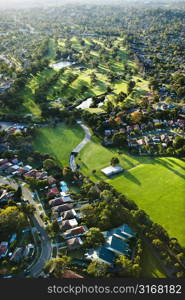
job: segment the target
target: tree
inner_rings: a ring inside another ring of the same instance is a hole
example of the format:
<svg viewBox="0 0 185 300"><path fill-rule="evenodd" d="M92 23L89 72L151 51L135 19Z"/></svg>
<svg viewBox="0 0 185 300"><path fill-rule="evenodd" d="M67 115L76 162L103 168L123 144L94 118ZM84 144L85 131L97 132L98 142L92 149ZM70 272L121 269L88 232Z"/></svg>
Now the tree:
<svg viewBox="0 0 185 300"><path fill-rule="evenodd" d="M184 146L185 144L185 138L178 136L176 136L174 142L174 146L177 150L178 149Z"/></svg>
<svg viewBox="0 0 185 300"><path fill-rule="evenodd" d="M137 210L133 211L134 221L135 219L136 224L146 224L144 225L151 223L149 218L147 214L146 215L145 211L138 209L140 210Z"/></svg>
<svg viewBox="0 0 185 300"><path fill-rule="evenodd" d="M140 123L142 119L142 115L143 116L141 112L137 111L134 112L130 114L132 115L129 117L131 117L131 121L134 123Z"/></svg>
<svg viewBox="0 0 185 300"><path fill-rule="evenodd" d="M154 239L152 242L153 246L160 250L164 249L164 245L163 242L159 239Z"/></svg>
<svg viewBox="0 0 185 300"><path fill-rule="evenodd" d="M26 181L30 186L30 188L34 190L34 189L41 188L45 187L47 184L47 179L42 180L36 179L32 177L28 177L27 176Z"/></svg>
<svg viewBox="0 0 185 300"><path fill-rule="evenodd" d="M126 135L124 133L120 132L116 133L113 135L113 137L112 141L114 145L118 147L122 147L126 145L127 143Z"/></svg>
<svg viewBox="0 0 185 300"><path fill-rule="evenodd" d="M182 252L176 255L178 260L179 260L183 263L185 260L185 254Z"/></svg>
<svg viewBox="0 0 185 300"><path fill-rule="evenodd" d="M69 167L65 167L64 169L63 167L63 174L64 180L68 181L72 180L73 176L73 172L72 171Z"/></svg>
<svg viewBox="0 0 185 300"><path fill-rule="evenodd" d="M87 194L89 199L92 200L94 200L98 198L99 196L99 192L98 194L96 186L92 185L94 186L91 186Z"/></svg>
<svg viewBox="0 0 185 300"><path fill-rule="evenodd" d="M13 196L14 201L20 201L22 197L22 189L21 185L19 185L17 190L14 194L14 198Z"/></svg>
<svg viewBox="0 0 185 300"><path fill-rule="evenodd" d="M141 269L142 270L139 264L133 264L132 269L132 276L135 278L139 278L141 273Z"/></svg>
<svg viewBox="0 0 185 300"><path fill-rule="evenodd" d="M15 233L16 232L20 232L26 225L27 227L27 221L25 216L23 212L20 211L20 209L14 206L11 206L0 210L0 235L2 238L6 238L11 234Z"/></svg>
<svg viewBox="0 0 185 300"><path fill-rule="evenodd" d="M60 229L59 224L58 226L58 221L56 220L55 219L52 223L52 228L55 233L58 233Z"/></svg>
<svg viewBox="0 0 185 300"><path fill-rule="evenodd" d="M99 228L93 227L91 228L90 228L88 232L85 235L84 247L87 248L95 247L100 245L104 243L105 241L104 237Z"/></svg>
<svg viewBox="0 0 185 300"><path fill-rule="evenodd" d="M48 261L45 266L45 271L49 273L53 273L56 278L60 278L69 264L70 264L71 260L72 259L68 256L63 256L59 258L53 258Z"/></svg>
<svg viewBox="0 0 185 300"><path fill-rule="evenodd" d="M131 80L130 80L128 84L129 87L134 88L136 84L135 81Z"/></svg>
<svg viewBox="0 0 185 300"><path fill-rule="evenodd" d="M150 231L154 233L159 239L165 243L168 243L169 241L169 237L167 232L161 225L154 223L153 223L150 229Z"/></svg>
<svg viewBox="0 0 185 300"><path fill-rule="evenodd" d="M111 165L115 166L115 165L119 164L119 159L117 157L113 157L111 160Z"/></svg>
<svg viewBox="0 0 185 300"><path fill-rule="evenodd" d="M34 205L22 203L21 207L21 211L25 213L27 215L31 215L36 211L36 207L35 209Z"/></svg>
<svg viewBox="0 0 185 300"><path fill-rule="evenodd" d="M133 276L132 267L132 261L123 255L120 255L116 260L115 262L116 264L119 268L119 274L124 277L133 277L132 274Z"/></svg>
<svg viewBox="0 0 185 300"><path fill-rule="evenodd" d="M87 273L93 277L99 278L101 277L105 277L107 273L108 267L108 265L104 263L100 263L100 262L96 260L96 261L91 262L88 267L87 269Z"/></svg>
<svg viewBox="0 0 185 300"><path fill-rule="evenodd" d="M114 197L111 191L107 190L105 190L101 192L100 197L102 199L106 201L107 202L112 201L110 200Z"/></svg>
<svg viewBox="0 0 185 300"><path fill-rule="evenodd" d="M56 167L56 163L53 159L47 158L49 159L44 160L43 164L43 168L47 170L48 170L52 169Z"/></svg>
<svg viewBox="0 0 185 300"><path fill-rule="evenodd" d="M179 97L181 97L185 96L185 87L179 87L176 92Z"/></svg>

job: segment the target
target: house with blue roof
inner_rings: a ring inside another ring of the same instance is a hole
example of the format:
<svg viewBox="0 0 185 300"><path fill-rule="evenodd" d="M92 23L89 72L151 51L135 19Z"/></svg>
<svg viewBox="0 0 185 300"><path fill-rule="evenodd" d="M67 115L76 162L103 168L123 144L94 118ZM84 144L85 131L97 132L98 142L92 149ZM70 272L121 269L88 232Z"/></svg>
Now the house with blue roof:
<svg viewBox="0 0 185 300"><path fill-rule="evenodd" d="M106 248L105 246L102 246L95 249L91 249L86 253L85 254L85 258L92 261L97 260L101 262L110 265L108 266L112 266L116 257L115 253L114 253Z"/></svg>
<svg viewBox="0 0 185 300"><path fill-rule="evenodd" d="M131 258L132 254L132 249L129 242L131 238L136 238L136 235L127 224L123 224L123 225L117 228L115 228L107 232L104 232L105 241L106 241L104 245L95 249L91 249L86 252L84 257L88 260L98 260L101 262L108 264L109 266L113 266L114 264L115 258L120 255L124 255L129 258Z"/></svg>
<svg viewBox="0 0 185 300"><path fill-rule="evenodd" d="M121 255L130 256L131 250L129 246L126 241L123 241L125 240L119 238L119 237L112 235L114 236L110 236L106 242L106 248L114 253L118 255Z"/></svg>
<svg viewBox="0 0 185 300"><path fill-rule="evenodd" d="M108 249L104 246L103 246L101 247L100 248L98 254L98 256L99 260L100 260L105 263L111 265L112 265L112 264L116 257L115 253L114 253Z"/></svg>

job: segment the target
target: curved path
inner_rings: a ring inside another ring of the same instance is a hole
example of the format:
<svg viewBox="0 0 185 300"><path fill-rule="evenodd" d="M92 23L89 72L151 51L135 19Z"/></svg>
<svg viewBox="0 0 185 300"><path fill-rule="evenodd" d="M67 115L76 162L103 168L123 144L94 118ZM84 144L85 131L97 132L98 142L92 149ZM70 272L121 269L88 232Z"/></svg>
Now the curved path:
<svg viewBox="0 0 185 300"><path fill-rule="evenodd" d="M48 236L47 232L45 228L45 224L44 223L40 217L40 212L37 205L33 199L31 191L26 187L25 187L23 182L22 186L22 190L23 198L36 208L36 210L32 218L32 220L38 232L40 232L41 241L40 248L41 246L41 251L40 255L34 264L29 268L28 269L28 275L35 278L39 276L46 262L50 259L52 252L52 247L51 242ZM11 185L13 188L17 189L18 185L15 181L11 180L10 181L4 178L0 178L0 183Z"/></svg>
<svg viewBox="0 0 185 300"><path fill-rule="evenodd" d="M76 146L72 151L72 153L75 152L75 153L79 153L82 149L91 139L91 135L90 131L88 127L81 122L83 121L77 121L77 122L81 127L84 131L85 132L85 136L81 143ZM76 171L77 167L75 160L75 156L76 155L72 154L70 156L70 166L72 170L72 171Z"/></svg>

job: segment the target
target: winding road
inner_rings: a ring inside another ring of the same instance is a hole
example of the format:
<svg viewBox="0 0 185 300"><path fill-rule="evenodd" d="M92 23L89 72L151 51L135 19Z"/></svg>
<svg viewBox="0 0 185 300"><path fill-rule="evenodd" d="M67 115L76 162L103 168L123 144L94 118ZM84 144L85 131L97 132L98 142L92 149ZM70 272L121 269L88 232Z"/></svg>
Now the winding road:
<svg viewBox="0 0 185 300"><path fill-rule="evenodd" d="M23 198L36 208L36 210L32 218L33 223L38 232L40 232L41 242L40 246L41 248L41 252L38 258L34 264L29 268L28 273L31 277L38 278L46 262L51 258L52 250L52 245L45 228L45 224L44 223L40 217L40 212L36 203L33 199L32 193L28 188L24 186L24 182L22 185L22 192ZM17 189L18 185L15 181L6 179L4 178L0 178L0 183L5 184L11 185L13 188Z"/></svg>
<svg viewBox="0 0 185 300"><path fill-rule="evenodd" d="M72 151L71 153L79 153L82 149L91 139L91 135L90 131L88 127L81 122L83 121L77 121L77 122L81 127L84 131L85 132L85 136L81 143L76 146ZM75 160L75 156L76 155L72 154L70 156L70 167L74 173L75 170L76 172L77 166Z"/></svg>

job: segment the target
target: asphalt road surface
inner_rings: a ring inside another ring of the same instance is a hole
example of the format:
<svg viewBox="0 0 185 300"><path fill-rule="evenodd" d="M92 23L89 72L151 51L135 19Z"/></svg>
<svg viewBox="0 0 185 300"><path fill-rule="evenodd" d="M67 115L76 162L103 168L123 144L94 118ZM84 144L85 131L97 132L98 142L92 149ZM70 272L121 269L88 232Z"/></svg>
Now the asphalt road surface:
<svg viewBox="0 0 185 300"><path fill-rule="evenodd" d="M41 252L38 258L34 264L30 267L29 272L28 274L32 277L39 277L40 274L46 262L50 259L52 251L52 247L51 242L45 229L45 225L40 216L40 211L39 211L37 203L33 200L32 193L28 188L24 186L24 182L22 185L22 190L23 198L26 200L36 208L36 210L32 218L34 225L38 232L40 232L41 242L40 246L41 248ZM7 184L11 185L13 188L18 189L18 185L15 181L6 179L4 178L0 178L0 183Z"/></svg>

